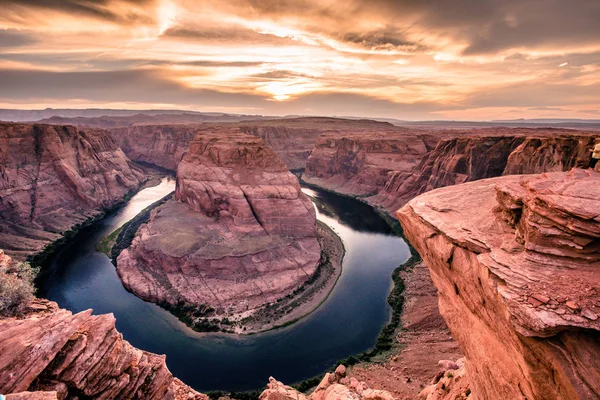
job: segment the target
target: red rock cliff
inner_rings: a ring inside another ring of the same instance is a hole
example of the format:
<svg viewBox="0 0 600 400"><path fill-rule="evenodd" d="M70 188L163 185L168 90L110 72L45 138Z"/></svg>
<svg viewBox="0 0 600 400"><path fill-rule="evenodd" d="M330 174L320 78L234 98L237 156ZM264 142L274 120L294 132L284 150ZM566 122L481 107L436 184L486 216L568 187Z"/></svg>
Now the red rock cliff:
<svg viewBox="0 0 600 400"><path fill-rule="evenodd" d="M119 148L108 132L100 130L80 130L71 126L32 125L22 124L0 124L0 245L9 254L21 258L37 252L74 225L98 214L102 208L108 207L123 199L126 194L139 186L144 177L143 171L132 164Z"/></svg>
<svg viewBox="0 0 600 400"><path fill-rule="evenodd" d="M472 392L479 399L595 399L600 398L600 247L600 174L589 170L574 169L574 171L494 178L440 189L422 195L411 201L397 213L406 235L430 269L433 281L438 288L440 310L468 360L465 365Z"/></svg>
<svg viewBox="0 0 600 400"><path fill-rule="evenodd" d="M428 136L411 134L401 131L383 131L326 132L319 139L307 162L307 166L302 178L307 182L346 194L364 197L374 195L383 189L392 173L410 172L435 145L436 138Z"/></svg>
<svg viewBox="0 0 600 400"><path fill-rule="evenodd" d="M169 170L176 171L179 163L188 149L190 143L201 128L191 125L146 125L111 129L113 136L128 157L135 161L147 162Z"/></svg>
<svg viewBox="0 0 600 400"><path fill-rule="evenodd" d="M209 305L222 315L228 310L235 313L249 311L290 293L302 284L315 272L320 256L320 248L316 238L316 220L313 205L301 191L297 180L273 151L258 137L222 130L214 133L198 135L178 168L176 198L153 211L149 222L140 228L131 247L118 257L118 271L125 285L140 297L155 302L172 304Z"/></svg>

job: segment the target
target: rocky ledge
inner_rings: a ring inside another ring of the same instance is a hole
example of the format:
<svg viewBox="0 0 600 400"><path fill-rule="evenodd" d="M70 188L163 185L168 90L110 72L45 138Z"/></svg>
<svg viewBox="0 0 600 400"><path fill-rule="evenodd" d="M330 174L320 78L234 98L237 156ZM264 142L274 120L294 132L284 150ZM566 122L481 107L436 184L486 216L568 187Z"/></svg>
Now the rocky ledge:
<svg viewBox="0 0 600 400"><path fill-rule="evenodd" d="M388 391L372 389L364 382L360 381L353 377L346 377L346 367L340 364L333 373L327 373L318 386L308 395L303 394L271 377L265 391L260 395L259 400L394 400L394 398Z"/></svg>
<svg viewBox="0 0 600 400"><path fill-rule="evenodd" d="M115 318L110 314L94 316L89 310L73 315L70 311L59 309L56 303L45 300L35 300L24 317L0 319L0 393L8 394L15 393L14 398L52 398L60 400L68 398L121 399L184 399L207 400L206 396L197 393L174 378L166 367L165 357L139 350L130 345L115 328ZM15 395L24 391L35 392L52 392L45 395Z"/></svg>
<svg viewBox="0 0 600 400"><path fill-rule="evenodd" d="M600 398L600 260L600 174L590 170L573 169L572 171L496 178L435 190L415 198L397 213L406 235L430 268L433 281L439 291L440 310L467 359L465 366L471 389L478 398L543 399L591 399Z"/></svg>
<svg viewBox="0 0 600 400"><path fill-rule="evenodd" d="M21 259L38 252L51 242L57 240L69 229L99 214L103 208L109 207L120 201L130 192L138 188L144 178L144 173L127 158L106 130L80 130L72 126L61 126L0 123L0 245L8 254Z"/></svg>
<svg viewBox="0 0 600 400"><path fill-rule="evenodd" d="M260 138L235 132L222 130L217 132L199 134L192 143L177 172L176 199L168 201L153 211L147 224L140 227L130 247L122 252L117 260L117 268L125 286L140 297L163 305L177 313L186 313L198 330L215 329L211 324L216 316L229 323L231 318L240 319L249 318L259 308L274 302L298 289L317 272L321 254L316 232L316 215L311 201L303 194L296 178L279 158Z"/></svg>

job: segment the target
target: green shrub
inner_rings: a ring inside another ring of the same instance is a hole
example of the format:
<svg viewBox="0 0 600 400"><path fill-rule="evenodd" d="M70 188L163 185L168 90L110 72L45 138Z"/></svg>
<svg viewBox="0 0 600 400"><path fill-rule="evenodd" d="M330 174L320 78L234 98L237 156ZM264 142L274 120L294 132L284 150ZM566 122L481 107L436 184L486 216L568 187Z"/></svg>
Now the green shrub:
<svg viewBox="0 0 600 400"><path fill-rule="evenodd" d="M33 282L39 271L39 268L34 268L28 263L18 263L6 269L0 270L0 316L17 316L22 314L29 303L33 300L35 293L35 288Z"/></svg>

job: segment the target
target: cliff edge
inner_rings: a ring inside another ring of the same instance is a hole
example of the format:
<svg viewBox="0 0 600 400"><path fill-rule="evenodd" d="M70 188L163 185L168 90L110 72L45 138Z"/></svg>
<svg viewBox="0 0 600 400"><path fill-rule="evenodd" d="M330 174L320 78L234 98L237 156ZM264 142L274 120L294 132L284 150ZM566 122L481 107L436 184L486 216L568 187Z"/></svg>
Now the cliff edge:
<svg viewBox="0 0 600 400"><path fill-rule="evenodd" d="M569 172L546 173L539 175L507 176L438 189L415 198L396 213L406 235L430 269L433 281L439 291L440 310L466 357L465 368L474 398L485 399L595 399L600 398L600 239L600 174L590 170L575 169Z"/></svg>

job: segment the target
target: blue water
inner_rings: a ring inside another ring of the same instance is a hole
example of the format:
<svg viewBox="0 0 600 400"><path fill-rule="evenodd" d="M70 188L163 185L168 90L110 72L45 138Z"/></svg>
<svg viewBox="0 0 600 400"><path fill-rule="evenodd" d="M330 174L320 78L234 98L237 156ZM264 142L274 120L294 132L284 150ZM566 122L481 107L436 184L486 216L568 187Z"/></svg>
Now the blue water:
<svg viewBox="0 0 600 400"><path fill-rule="evenodd" d="M197 390L246 390L264 387L270 375L289 384L323 373L338 360L371 348L390 314L386 299L391 287L391 272L409 258L409 248L403 240L393 234L387 224L369 207L355 200L333 194L307 189L302 189L313 198L319 219L332 228L343 240L346 250L341 277L327 301L306 318L286 328L250 336L196 333L158 306L143 301L124 289L108 257L94 250L100 240L136 215L147 206L174 190L175 182L166 177L159 186L142 190L126 204L99 222L81 231L67 247L53 258L40 284L40 295L57 302L60 306L76 312L92 308L95 314L113 313L117 320L117 328L130 343L138 348L167 356L167 365L173 374Z"/></svg>

